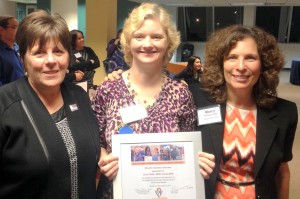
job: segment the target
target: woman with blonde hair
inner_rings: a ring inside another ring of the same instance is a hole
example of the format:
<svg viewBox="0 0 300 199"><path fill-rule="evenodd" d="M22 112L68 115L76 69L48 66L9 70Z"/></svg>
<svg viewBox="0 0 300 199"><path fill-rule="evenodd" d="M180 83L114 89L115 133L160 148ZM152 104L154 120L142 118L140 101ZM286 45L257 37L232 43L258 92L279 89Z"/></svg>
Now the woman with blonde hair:
<svg viewBox="0 0 300 199"><path fill-rule="evenodd" d="M103 191L100 198L112 198L112 189L110 189L112 182L118 171L118 158L111 156L112 147L111 138L112 134L135 133L181 132L194 130L195 126L195 106L193 102L191 94L186 86L166 76L162 68L168 63L171 58L174 51L180 43L180 35L166 10L162 7L152 3L144 3L132 10L125 22L121 38L121 42L124 54L125 61L130 65L130 69L124 72L121 78L112 82L110 81L105 82L98 87L96 95L92 103L100 127L101 147L102 156L99 164L103 177L102 179L108 178L107 186L102 189ZM134 115L136 119L129 121L125 121L122 114L126 109L126 114ZM207 170L211 172L211 165L204 165ZM134 111L138 108L142 114L139 115ZM213 164L213 162L208 161L208 164ZM208 175L204 170L204 175Z"/></svg>

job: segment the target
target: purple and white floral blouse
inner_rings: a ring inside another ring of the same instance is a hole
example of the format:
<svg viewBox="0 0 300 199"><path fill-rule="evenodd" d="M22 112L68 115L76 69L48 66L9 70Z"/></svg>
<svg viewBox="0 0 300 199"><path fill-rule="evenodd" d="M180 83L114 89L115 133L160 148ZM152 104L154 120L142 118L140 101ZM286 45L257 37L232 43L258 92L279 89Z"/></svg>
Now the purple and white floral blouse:
<svg viewBox="0 0 300 199"><path fill-rule="evenodd" d="M147 118L128 124L134 131L134 133L147 133L170 132L179 132L192 131L195 129L196 121L196 108L194 104L193 99L188 87L177 81L168 77L166 77L163 88L158 97L156 103L152 106L146 109L148 116ZM105 82L98 86L95 97L92 101L92 106L98 120L100 135L100 145L107 150L109 154L111 151L111 134L118 134L119 127L123 125L119 109L134 104L134 98L130 93L123 79L121 78L117 80Z"/></svg>

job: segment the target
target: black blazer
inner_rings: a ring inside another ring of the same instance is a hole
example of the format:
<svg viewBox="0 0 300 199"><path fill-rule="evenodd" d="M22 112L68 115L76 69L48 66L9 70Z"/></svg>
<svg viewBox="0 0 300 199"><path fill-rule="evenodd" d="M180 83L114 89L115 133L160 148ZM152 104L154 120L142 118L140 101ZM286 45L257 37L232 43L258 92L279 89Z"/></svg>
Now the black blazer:
<svg viewBox="0 0 300 199"><path fill-rule="evenodd" d="M71 198L71 176L70 159L61 135L54 121L45 106L29 84L27 78L27 76L0 88L0 174L0 198L30 198L34 199L43 198L53 198L60 199ZM61 90L63 97L65 110L68 122L75 145L74 150L76 150L77 160L77 164L78 194L79 198L96 198L95 179L100 147L99 142L99 131L98 124L90 105L90 100L86 92L81 88L69 82L64 82L61 86ZM23 105L25 104L31 115L32 123L27 115Z"/></svg>
<svg viewBox="0 0 300 199"><path fill-rule="evenodd" d="M289 161L292 159L292 147L298 120L297 107L295 103L279 98L272 110L257 108L256 144L256 153L254 159L254 170L256 198L264 198L272 199L277 198L277 192L275 184L275 177L281 163ZM205 180L205 185L206 199L213 199L214 197L216 182L219 170L219 162L221 161L223 145L224 123L226 108L226 104L221 104L222 121L224 122L198 126L198 130L202 131L202 139L203 151L214 154L216 159L216 166L209 180ZM193 95L195 103L198 108L216 104L212 98L196 84L190 85L190 89Z"/></svg>

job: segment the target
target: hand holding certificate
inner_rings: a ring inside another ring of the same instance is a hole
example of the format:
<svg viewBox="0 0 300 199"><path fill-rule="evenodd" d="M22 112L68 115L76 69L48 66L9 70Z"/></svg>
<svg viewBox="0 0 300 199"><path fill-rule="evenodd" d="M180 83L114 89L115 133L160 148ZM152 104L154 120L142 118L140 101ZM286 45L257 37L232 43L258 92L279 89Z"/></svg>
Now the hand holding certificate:
<svg viewBox="0 0 300 199"><path fill-rule="evenodd" d="M153 133L121 135L113 135L112 145L113 147L113 156L119 156L119 170L114 182L114 198L121 199L137 198L142 199L154 198L167 199L177 199L187 198L192 199L205 198L204 185L203 178L199 171L198 160L198 152L202 150L201 132L183 132L181 133Z"/></svg>

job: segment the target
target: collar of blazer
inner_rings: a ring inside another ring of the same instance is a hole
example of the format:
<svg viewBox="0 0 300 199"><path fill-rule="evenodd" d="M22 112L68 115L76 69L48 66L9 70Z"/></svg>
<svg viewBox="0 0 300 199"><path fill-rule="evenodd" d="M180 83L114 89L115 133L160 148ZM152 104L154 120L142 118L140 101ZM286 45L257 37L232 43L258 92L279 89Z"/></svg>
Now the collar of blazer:
<svg viewBox="0 0 300 199"><path fill-rule="evenodd" d="M257 115L256 138L256 149L254 161L254 174L256 178L263 163L271 146L276 135L276 133L279 127L276 123L271 120L279 114L275 111L271 110L270 111L259 108L257 108ZM216 162L220 162L222 154L223 149L224 127L224 122L220 123L214 124L211 128L212 133L209 134L212 136L213 145L217 153L216 156ZM226 104L221 104L221 108L222 120L224 121L225 117L226 109Z"/></svg>

